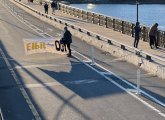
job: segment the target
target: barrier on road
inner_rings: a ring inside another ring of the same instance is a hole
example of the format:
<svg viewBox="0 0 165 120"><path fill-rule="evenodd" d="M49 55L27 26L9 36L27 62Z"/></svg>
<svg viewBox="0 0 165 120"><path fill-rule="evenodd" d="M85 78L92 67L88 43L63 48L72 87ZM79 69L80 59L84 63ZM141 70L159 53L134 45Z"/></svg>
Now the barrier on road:
<svg viewBox="0 0 165 120"><path fill-rule="evenodd" d="M71 24L66 21L58 19L50 15L46 14L45 14L30 7L20 2L13 0L15 1L10 1L13 2L21 8L25 10L27 12L33 15L41 20L53 25L53 26L63 29L64 26L67 26L71 28L71 30L70 31L76 36L101 49L109 52L118 57L123 57L123 59L136 65L138 64L138 60L140 56L144 61L143 65L142 66L143 69L148 71L164 79L165 79L165 59L162 58L148 53L139 49L137 49L135 48L116 41L90 31L79 27L75 25ZM131 55L127 55L131 53Z"/></svg>

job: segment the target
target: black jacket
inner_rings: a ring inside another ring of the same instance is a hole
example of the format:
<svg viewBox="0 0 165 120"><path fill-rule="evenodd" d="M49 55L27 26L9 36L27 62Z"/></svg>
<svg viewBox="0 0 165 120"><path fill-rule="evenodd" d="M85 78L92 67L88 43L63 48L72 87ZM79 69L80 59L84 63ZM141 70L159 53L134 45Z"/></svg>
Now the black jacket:
<svg viewBox="0 0 165 120"><path fill-rule="evenodd" d="M72 35L69 30L66 30L64 33L62 38L63 38L65 43L67 44L72 43Z"/></svg>

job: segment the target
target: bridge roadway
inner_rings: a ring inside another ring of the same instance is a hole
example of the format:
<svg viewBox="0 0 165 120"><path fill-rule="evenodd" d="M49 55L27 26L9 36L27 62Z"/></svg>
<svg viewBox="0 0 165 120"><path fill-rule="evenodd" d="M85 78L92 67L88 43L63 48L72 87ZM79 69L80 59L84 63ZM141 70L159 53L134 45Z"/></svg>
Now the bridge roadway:
<svg viewBox="0 0 165 120"><path fill-rule="evenodd" d="M0 35L0 106L3 112L4 118L10 120L29 120L33 119L56 120L105 120L109 119L116 120L164 120L164 107L156 104L143 96L139 96L129 91L132 87L124 83L112 74L102 75L104 71L95 66L91 66L88 62L83 62L82 60L88 60L88 59L73 51L73 57L69 58L61 54L52 54L48 53L40 54L35 54L26 56L24 51L23 40L25 38L36 38L41 37L41 34L28 27L13 16L8 11L1 3L0 6L0 24L1 28ZM136 83L136 66L134 66L99 50L95 49L96 60L99 64L130 82L134 84ZM161 101L165 103L165 88L164 90L165 82L149 73L142 71L142 89ZM43 25L48 29L44 30L53 37L62 31L47 24L26 13L13 5L15 10L18 10L20 14L24 14L26 19L41 30ZM87 44L79 39L74 37L73 40L72 48L85 56L89 57L90 53L89 54L90 45Z"/></svg>

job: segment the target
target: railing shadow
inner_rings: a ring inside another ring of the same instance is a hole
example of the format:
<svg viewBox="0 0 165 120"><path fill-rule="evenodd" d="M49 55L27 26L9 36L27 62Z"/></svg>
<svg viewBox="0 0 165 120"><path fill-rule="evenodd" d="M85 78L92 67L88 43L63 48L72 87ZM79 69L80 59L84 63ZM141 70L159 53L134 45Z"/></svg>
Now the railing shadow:
<svg viewBox="0 0 165 120"><path fill-rule="evenodd" d="M21 31L25 31L26 32L34 35L40 37L37 33L35 34L36 33L29 31L31 30L27 30L14 24L2 19L1 17L0 20L0 21L4 22L10 25L14 28L16 27L17 28L21 30Z"/></svg>
<svg viewBox="0 0 165 120"><path fill-rule="evenodd" d="M81 115L83 119L90 120L90 117L85 114L85 113L80 110L74 105L67 100L69 99L67 99L63 96L61 95L50 87L47 87L45 88L55 96L61 100L62 102L63 100L63 103L68 105L72 110ZM42 119L46 119L46 115L45 117L42 110L37 104L37 102L34 98L31 93L27 88L26 91L32 102L42 118ZM40 78L27 69L26 68L22 68L22 70L28 74L30 76L36 81L40 84L43 85L44 85L44 81L43 83ZM4 54L8 57L6 58L13 59L8 53L2 42L0 40L0 45L1 49L6 53ZM20 80L23 79L19 74L17 70L15 70L17 76L19 81L24 85L25 83L22 81ZM16 66L21 66L21 64L20 64L15 60L13 60L12 63L9 63L13 66L11 67ZM62 111L62 108L59 108L58 114L60 114L60 111ZM58 116L60 115L55 115Z"/></svg>

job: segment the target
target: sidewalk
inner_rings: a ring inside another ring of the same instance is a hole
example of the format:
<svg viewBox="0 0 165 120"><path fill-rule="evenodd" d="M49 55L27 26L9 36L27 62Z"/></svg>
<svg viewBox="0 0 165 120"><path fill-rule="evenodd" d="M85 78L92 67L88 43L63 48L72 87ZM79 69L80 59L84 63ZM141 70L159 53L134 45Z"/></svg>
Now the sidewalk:
<svg viewBox="0 0 165 120"><path fill-rule="evenodd" d="M75 25L88 30L99 34L109 38L112 39L116 40L118 42L123 43L130 46L133 46L134 38L130 36L123 34L122 34L119 32L117 32L107 28L94 24L89 23L84 20L77 18L67 14L63 13L59 11L57 11L56 10L55 15L52 15L52 10L50 6L49 8L49 13L48 11L49 15L50 15L54 16L60 19L67 21L68 23L75 24ZM165 49L161 48L157 49L150 49L149 43L147 42L143 42L145 41L140 40L139 44L139 48L142 49L142 50L154 55L159 56L157 57L165 58ZM37 10L38 10L44 13L44 7L41 5L39 5L35 3L30 3L29 5L26 0L22 0L22 2Z"/></svg>

